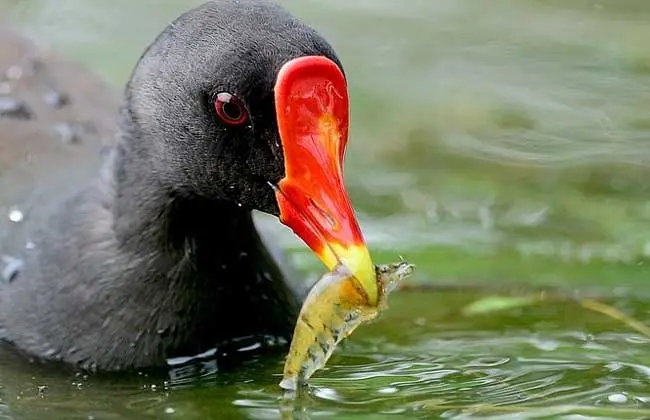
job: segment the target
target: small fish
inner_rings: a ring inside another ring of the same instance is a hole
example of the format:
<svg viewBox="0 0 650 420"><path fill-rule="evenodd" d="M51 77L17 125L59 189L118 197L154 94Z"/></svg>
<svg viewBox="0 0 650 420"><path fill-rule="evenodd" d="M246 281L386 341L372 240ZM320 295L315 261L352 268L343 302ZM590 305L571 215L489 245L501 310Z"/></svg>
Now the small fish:
<svg viewBox="0 0 650 420"><path fill-rule="evenodd" d="M367 295L358 281L346 266L338 265L319 280L310 291L302 306L295 328L288 356L285 363L283 379L280 383L281 388L292 391L305 384L312 374L324 366L339 343L353 332L358 326L375 318L379 312L387 307L387 295L403 280L412 275L415 266L403 260L397 263L380 265L375 267L379 298L376 305L369 305Z"/></svg>

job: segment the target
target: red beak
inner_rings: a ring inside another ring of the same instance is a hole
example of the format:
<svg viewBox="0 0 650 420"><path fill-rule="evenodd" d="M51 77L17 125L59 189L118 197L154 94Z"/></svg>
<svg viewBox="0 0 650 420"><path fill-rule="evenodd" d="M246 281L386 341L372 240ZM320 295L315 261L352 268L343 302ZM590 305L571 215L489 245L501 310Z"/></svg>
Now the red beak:
<svg viewBox="0 0 650 420"><path fill-rule="evenodd" d="M278 73L275 88L275 101L278 126L284 153L286 175L279 183L276 196L279 205L281 222L291 228L312 250L330 270L340 263L345 264L359 281L367 294L369 303L376 303L377 295L374 267L343 181L343 163L348 136L349 118L349 101L346 79L337 64L327 58L319 56L304 56L285 63Z"/></svg>

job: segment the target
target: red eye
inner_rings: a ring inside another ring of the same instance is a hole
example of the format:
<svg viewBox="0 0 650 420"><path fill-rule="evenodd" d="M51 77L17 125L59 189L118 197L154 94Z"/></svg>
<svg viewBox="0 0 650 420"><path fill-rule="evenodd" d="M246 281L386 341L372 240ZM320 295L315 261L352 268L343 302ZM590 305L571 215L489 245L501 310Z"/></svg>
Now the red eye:
<svg viewBox="0 0 650 420"><path fill-rule="evenodd" d="M244 124L248 119L248 113L243 104L236 96L226 92L222 92L217 94L215 102L215 109L218 116L224 123L235 126Z"/></svg>

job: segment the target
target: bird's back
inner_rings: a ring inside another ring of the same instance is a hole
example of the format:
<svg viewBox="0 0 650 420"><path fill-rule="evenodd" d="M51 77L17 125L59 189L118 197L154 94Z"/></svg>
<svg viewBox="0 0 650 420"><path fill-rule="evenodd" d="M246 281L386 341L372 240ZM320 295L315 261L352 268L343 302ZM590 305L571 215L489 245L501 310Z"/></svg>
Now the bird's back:
<svg viewBox="0 0 650 420"><path fill-rule="evenodd" d="M84 183L97 176L103 147L114 143L119 93L110 88L91 72L17 34L0 22L0 125L0 257L0 265L6 278L12 270L6 266L15 258L21 259L30 248L30 234L38 223L46 219L51 210L65 197L81 188Z"/></svg>

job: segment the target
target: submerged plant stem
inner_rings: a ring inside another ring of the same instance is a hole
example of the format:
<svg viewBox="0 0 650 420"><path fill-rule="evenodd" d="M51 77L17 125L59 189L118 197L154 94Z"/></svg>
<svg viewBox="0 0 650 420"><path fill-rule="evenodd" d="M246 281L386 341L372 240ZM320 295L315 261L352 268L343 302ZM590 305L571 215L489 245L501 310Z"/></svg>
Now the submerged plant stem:
<svg viewBox="0 0 650 420"><path fill-rule="evenodd" d="M592 299L585 299L579 302L585 308L600 313L621 322L645 336L645 337L650 338L650 328L639 321L625 314L619 310L611 306Z"/></svg>

